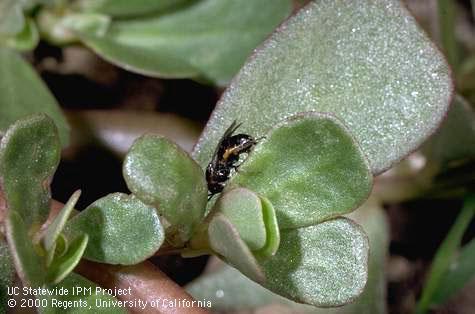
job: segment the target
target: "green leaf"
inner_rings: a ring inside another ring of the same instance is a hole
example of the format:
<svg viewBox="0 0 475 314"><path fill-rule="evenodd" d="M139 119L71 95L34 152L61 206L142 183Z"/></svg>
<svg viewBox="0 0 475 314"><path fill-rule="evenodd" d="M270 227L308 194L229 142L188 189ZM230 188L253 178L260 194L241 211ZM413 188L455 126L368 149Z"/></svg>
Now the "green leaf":
<svg viewBox="0 0 475 314"><path fill-rule="evenodd" d="M24 28L25 19L23 14L22 9L17 0L2 0L0 3L0 36L10 35L15 35L20 32Z"/></svg>
<svg viewBox="0 0 475 314"><path fill-rule="evenodd" d="M22 216L14 210L10 209L7 218L5 222L6 236L15 267L18 275L25 286L34 287L39 287L45 282L45 267L43 261L36 253L31 240L28 234L27 226L23 221Z"/></svg>
<svg viewBox="0 0 475 314"><path fill-rule="evenodd" d="M264 137L258 144L228 183L227 188L231 188L239 186L247 188L267 198L275 208L280 229L291 228L313 225L325 220L350 212L361 204L369 194L372 184L372 177L364 156L347 131L345 127L334 118L325 114L307 113L281 122Z"/></svg>
<svg viewBox="0 0 475 314"><path fill-rule="evenodd" d="M462 237L470 222L475 215L475 196L472 195L465 200L464 205L456 220L444 240L439 247L435 256L433 259L429 272L421 297L416 308L416 313L424 313L428 311L431 305L435 304L434 295L436 295L438 290L443 282L444 277L448 272L450 265L453 261L460 246Z"/></svg>
<svg viewBox="0 0 475 314"><path fill-rule="evenodd" d="M389 225L382 204L371 198L364 204L349 216L362 226L369 238L370 250L368 269L368 281L363 292L354 302L344 306L341 312L346 314L373 313L387 313L387 298L386 294L387 288L386 278L387 274L387 269L386 265L389 252Z"/></svg>
<svg viewBox="0 0 475 314"><path fill-rule="evenodd" d="M110 25L111 21L110 17L105 15L90 13L92 14L74 14L68 15L63 19L60 20L63 28L67 29L69 28L76 29L80 29L91 34L95 36L103 36L107 31Z"/></svg>
<svg viewBox="0 0 475 314"><path fill-rule="evenodd" d="M297 302L326 307L343 305L355 300L358 295L362 293L367 280L368 252L369 246L367 237L361 227L350 220L345 218L339 218L304 228L281 231L281 241L279 249L275 256L260 263L268 280L262 285L274 292Z"/></svg>
<svg viewBox="0 0 475 314"><path fill-rule="evenodd" d="M83 255L88 243L88 239L89 239L87 234L83 234L71 242L66 253L60 257L56 259L54 259L50 267L48 268L46 278L49 283L56 284L63 280L67 276L68 276L80 261Z"/></svg>
<svg viewBox="0 0 475 314"><path fill-rule="evenodd" d="M278 300L284 303L293 303L292 301L277 295L266 289L248 278L236 269L230 266L225 264L221 268L214 272L203 275L188 285L185 289L197 300L210 300L212 305L212 310L226 312L250 310L275 302Z"/></svg>
<svg viewBox="0 0 475 314"><path fill-rule="evenodd" d="M48 268L56 257L58 258L63 256L66 252L68 248L68 241L64 235L65 234L59 234L51 249L47 251L46 252L46 264L47 268Z"/></svg>
<svg viewBox="0 0 475 314"><path fill-rule="evenodd" d="M212 249L225 258L227 262L239 269L245 275L255 281L261 283L265 282L265 278L261 268L246 243L241 239L238 231L234 225L221 213L217 213L210 222L208 230L209 240Z"/></svg>
<svg viewBox="0 0 475 314"><path fill-rule="evenodd" d="M164 240L164 231L155 209L146 205L133 196L120 193L114 193L106 196L94 202L83 211L67 222L64 232L68 239L75 238L84 233L89 236L89 243L84 254L85 258L102 263L128 265L136 264L152 256L160 247Z"/></svg>
<svg viewBox="0 0 475 314"><path fill-rule="evenodd" d="M443 118L451 98L453 88L448 66L444 59L399 1L329 1L311 1L308 6L284 23L255 53L233 81L219 102L193 153L194 158L204 167L210 160L216 145L226 129L234 119L245 124L240 131L259 137L277 122L293 114L306 111L315 111L332 113L345 123L367 157L373 173L378 174L417 148L437 127Z"/></svg>
<svg viewBox="0 0 475 314"><path fill-rule="evenodd" d="M54 247L57 240L64 227L80 196L81 192L80 190L76 190L65 205L59 213L47 228L46 233L43 240L42 239L45 250L49 251L54 250Z"/></svg>
<svg viewBox="0 0 475 314"><path fill-rule="evenodd" d="M466 285L470 281L475 277L475 241L473 238L468 244L463 247L458 257L453 261L448 270L441 280L438 289L434 292L433 301L434 304L442 304L446 302Z"/></svg>
<svg viewBox="0 0 475 314"><path fill-rule="evenodd" d="M200 223L203 218L207 200L207 186L203 171L189 155L175 144L161 136L151 135L145 135L134 142L125 158L123 166L123 175L129 189L145 203L153 205L167 220L171 224L171 228L167 229L167 238L173 242L184 242L189 239L194 228Z"/></svg>
<svg viewBox="0 0 475 314"><path fill-rule="evenodd" d="M368 281L364 291L354 302L337 308L320 308L296 303L275 294L250 280L235 269L226 265L214 272L205 274L197 279L187 286L187 291L197 300L205 299L211 301L214 310L220 311L251 310L257 312L265 306L272 304L279 304L284 307L283 312L295 313L334 314L386 313L386 303L385 268L388 245L388 227L384 213L378 204L373 201L370 201L351 214L363 227L368 234L371 247L370 251L368 271Z"/></svg>
<svg viewBox="0 0 475 314"><path fill-rule="evenodd" d="M69 139L69 127L56 101L47 88L29 64L24 61L19 55L12 51L0 47L0 134L4 132L13 123L17 120L33 113L44 113L50 116L55 122L58 128L62 145L67 146Z"/></svg>
<svg viewBox="0 0 475 314"><path fill-rule="evenodd" d="M32 226L37 229L46 219L50 210L50 183L60 159L60 145L54 121L45 115L36 115L18 121L13 124L1 140L0 147L0 166L1 186L10 211L15 211L21 216L28 229Z"/></svg>
<svg viewBox="0 0 475 314"><path fill-rule="evenodd" d="M446 166L450 161L459 160L467 158L475 158L475 114L469 103L465 99L460 96L456 96L447 115L441 127L428 142L425 146L425 154L431 159Z"/></svg>
<svg viewBox="0 0 475 314"><path fill-rule="evenodd" d="M127 314L126 308L124 302L120 305L118 304L118 300L109 294L94 283L83 277L74 273L73 272L57 285L51 285L47 287L51 290L64 288L68 291L67 295L54 294L52 297L47 295L43 298L48 300L48 304L52 303L52 299L58 299L56 308L51 306L44 308L39 308L39 312L43 314L70 313L80 314L81 313L89 313L112 314ZM65 305L70 304L75 304L79 306L61 307L59 304ZM82 288L80 294L78 288Z"/></svg>
<svg viewBox="0 0 475 314"><path fill-rule="evenodd" d="M263 259L274 256L279 248L280 242L280 232L278 224L277 217L275 210L269 200L261 196L260 198L261 202L263 217L266 230L266 241L264 247L263 247L253 254L258 258Z"/></svg>
<svg viewBox="0 0 475 314"><path fill-rule="evenodd" d="M101 37L80 28L73 29L87 45L104 58L128 70L147 75L169 78L192 78L201 77L221 85L226 85L242 65L249 54L291 11L291 0L236 0L232 1L212 0L200 0L175 11L147 18L113 21L107 33Z"/></svg>
<svg viewBox="0 0 475 314"><path fill-rule="evenodd" d="M150 13L154 13L158 11L162 12L167 9L173 8L185 3L193 2L189 0L136 0L132 1L128 0L80 0L75 4L80 11L87 12L93 12L116 17L128 17L142 15L149 15Z"/></svg>
<svg viewBox="0 0 475 314"><path fill-rule="evenodd" d="M13 286L13 282L15 277L15 270L10 252L7 244L4 240L2 236L0 236L0 313L6 313L7 305L7 301L9 298L8 294L7 289Z"/></svg>
<svg viewBox="0 0 475 314"><path fill-rule="evenodd" d="M24 51L33 50L37 45L39 41L39 34L36 25L32 19L28 18L26 22L22 31L14 36L15 37L10 37L3 39L4 45L13 49Z"/></svg>
<svg viewBox="0 0 475 314"><path fill-rule="evenodd" d="M237 230L241 239L245 242L251 251L262 249L266 243L267 234L266 233L266 226L264 222L263 211L261 201L258 195L251 191L243 188L237 188L224 193L217 201L214 208L215 211L222 213Z"/></svg>
<svg viewBox="0 0 475 314"><path fill-rule="evenodd" d="M458 71L461 59L461 48L459 44L455 29L457 22L457 6L455 2L451 0L437 0L438 8L438 15L440 38L442 46L448 61L454 70L454 72L458 73Z"/></svg>

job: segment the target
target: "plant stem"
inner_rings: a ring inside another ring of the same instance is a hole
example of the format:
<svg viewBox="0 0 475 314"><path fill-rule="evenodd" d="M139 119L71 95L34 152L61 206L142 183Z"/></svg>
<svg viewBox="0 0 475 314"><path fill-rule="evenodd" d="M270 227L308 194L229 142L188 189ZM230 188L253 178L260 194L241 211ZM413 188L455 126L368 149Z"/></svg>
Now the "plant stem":
<svg viewBox="0 0 475 314"><path fill-rule="evenodd" d="M179 286L152 264L149 262L145 262L131 266L116 266L97 263L83 260L76 269L77 272L89 279L100 284L103 287L111 289L115 288L120 289L131 289L131 295L118 295L117 298L123 301L132 301L139 299L147 303L147 308L144 310L137 308L128 308L129 313L174 313L179 314L183 313L200 314L209 313L205 309L195 306L191 307L183 306L170 306L170 302L178 302L190 304L196 301ZM158 307L151 307L150 304L154 301Z"/></svg>
<svg viewBox="0 0 475 314"><path fill-rule="evenodd" d="M112 288L125 289L131 288L131 295L118 295L117 298L123 301L132 301L140 299L149 303L145 313L164 313L185 314L190 313L194 314L209 313L206 310L198 307L175 307L163 302L164 300L173 301L191 302L195 301L189 294L148 261L136 265L128 266L118 266L98 263L82 260L74 271L97 283L102 287L112 289ZM50 215L40 230L45 230L64 206L65 205L52 199ZM0 225L3 225L3 214L7 207L1 190L0 192ZM144 313L138 308L128 308L129 313ZM150 301L161 300L155 304L159 307L153 308L150 307Z"/></svg>

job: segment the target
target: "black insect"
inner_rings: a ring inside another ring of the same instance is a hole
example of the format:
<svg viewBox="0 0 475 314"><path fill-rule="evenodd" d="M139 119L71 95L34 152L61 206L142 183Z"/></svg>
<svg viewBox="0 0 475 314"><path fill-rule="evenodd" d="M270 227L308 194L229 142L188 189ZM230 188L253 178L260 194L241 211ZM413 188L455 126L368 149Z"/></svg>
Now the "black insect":
<svg viewBox="0 0 475 314"><path fill-rule="evenodd" d="M214 195L222 191L231 175L232 170L236 170L238 167L241 154L248 153L257 142L258 141L251 136L246 134L233 134L241 124L237 124L235 120L223 135L214 153L213 157L206 170L206 177L209 193L209 199Z"/></svg>

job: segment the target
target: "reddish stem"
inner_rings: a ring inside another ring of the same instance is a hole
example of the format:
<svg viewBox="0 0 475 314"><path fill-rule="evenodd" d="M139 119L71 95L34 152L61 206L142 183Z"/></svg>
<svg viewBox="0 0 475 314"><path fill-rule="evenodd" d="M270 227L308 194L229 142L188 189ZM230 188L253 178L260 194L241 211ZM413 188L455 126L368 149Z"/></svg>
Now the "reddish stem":
<svg viewBox="0 0 475 314"><path fill-rule="evenodd" d="M133 266L122 266L103 264L82 260L75 270L75 271L104 288L109 289L130 289L130 295L117 295L116 298L123 301L129 301L140 300L147 305L145 309L135 308L128 308L129 313L163 313L167 314L210 313L205 309L198 307L197 302L184 289L179 286L151 263L147 261ZM42 229L44 230L47 226L59 212L64 204L53 200L50 214ZM5 200L0 190L0 225L2 225L7 207ZM156 307L150 306L153 300Z"/></svg>

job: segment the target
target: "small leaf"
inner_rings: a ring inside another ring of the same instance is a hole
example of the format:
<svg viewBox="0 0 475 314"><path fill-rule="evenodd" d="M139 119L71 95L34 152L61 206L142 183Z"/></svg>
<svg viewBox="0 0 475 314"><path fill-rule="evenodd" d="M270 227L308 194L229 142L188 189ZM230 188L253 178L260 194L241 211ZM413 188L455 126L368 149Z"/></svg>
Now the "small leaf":
<svg viewBox="0 0 475 314"><path fill-rule="evenodd" d="M304 228L281 231L281 241L279 249L275 256L260 263L268 280L262 285L278 294L298 302L327 307L343 305L352 301L363 291L367 278L368 251L369 247L367 237L362 229L349 219L340 218Z"/></svg>
<svg viewBox="0 0 475 314"><path fill-rule="evenodd" d="M443 165L447 165L449 161L460 160L466 158L475 158L475 114L469 103L465 99L457 95L454 99L446 118L437 132L431 138L425 146L425 152L428 157L435 161L439 162Z"/></svg>
<svg viewBox="0 0 475 314"><path fill-rule="evenodd" d="M385 268L388 245L388 226L384 212L376 202L370 201L351 214L362 225L369 237L371 247L370 251L368 271L368 282L362 294L352 303L337 308L320 308L296 303L288 299L275 294L252 281L228 265L224 265L216 271L203 274L186 287L188 292L197 300L207 299L212 303L212 310L228 312L239 310L255 310L252 312L261 312L263 307L272 304L279 304L284 313L319 314L337 314L386 313L386 301Z"/></svg>
<svg viewBox="0 0 475 314"><path fill-rule="evenodd" d="M372 184L372 177L365 158L343 125L329 115L313 113L308 113L283 122L276 126L255 148L244 162L228 184L227 189L239 186L247 188L267 198L275 208L280 228L297 228L303 226L313 225L330 218L350 212L363 202L370 192Z"/></svg>
<svg viewBox="0 0 475 314"><path fill-rule="evenodd" d="M0 236L0 313L6 313L7 305L7 300L9 299L8 292L8 288L12 287L15 276L15 270L10 252L7 244L4 240L2 236Z"/></svg>
<svg viewBox="0 0 475 314"><path fill-rule="evenodd" d="M27 63L16 53L5 48L0 47L0 133L2 133L13 123L17 120L26 116L36 113L45 113L53 119L57 126L62 145L67 146L69 139L69 127L56 101L45 85L38 76L33 68Z"/></svg>
<svg viewBox="0 0 475 314"><path fill-rule="evenodd" d="M169 78L192 78L201 77L221 85L226 85L242 65L249 54L291 11L291 0L236 0L232 1L212 0L200 0L192 3L180 9L163 14L137 19L114 20L105 36L99 36L79 28L74 29L87 46L106 59L128 70L147 75Z"/></svg>
<svg viewBox="0 0 475 314"><path fill-rule="evenodd" d="M463 235L469 224L475 215L475 196L471 196L466 198L462 209L441 245L439 247L431 265L427 279L423 289L421 297L416 308L416 313L425 313L434 302L434 296L439 288L445 275L449 269L450 264L452 263L459 248Z"/></svg>
<svg viewBox="0 0 475 314"><path fill-rule="evenodd" d="M65 254L68 247L68 242L66 238L63 234L60 234L57 239L56 242L55 252L55 256L59 256L59 257Z"/></svg>
<svg viewBox="0 0 475 314"><path fill-rule="evenodd" d="M8 243L16 269L18 275L25 286L34 287L39 287L45 282L45 268L42 260L36 253L30 238L29 239L27 227L22 218L16 211L10 209L5 223L6 235Z"/></svg>
<svg viewBox="0 0 475 314"><path fill-rule="evenodd" d="M261 136L278 121L300 112L314 111L331 113L345 123L369 161L373 174L380 173L416 149L438 127L448 108L453 88L448 66L443 56L430 41L400 1L383 1L363 0L359 1L310 1L308 5L284 23L252 56L223 95L194 150L193 157L204 167L209 162L220 137L233 120L246 123L240 131L257 137ZM276 204L269 198L277 209Z"/></svg>
<svg viewBox="0 0 475 314"><path fill-rule="evenodd" d="M269 200L262 196L260 197L261 203L263 216L266 229L266 242L264 246L253 254L258 258L263 259L274 256L279 248L280 242L280 232L278 224L277 217L275 210Z"/></svg>
<svg viewBox="0 0 475 314"><path fill-rule="evenodd" d="M43 314L52 314L75 313L79 314L84 313L92 313L90 312L101 314L128 314L125 308L118 305L118 300L99 287L98 285L79 275L71 272L63 281L56 285L50 285L46 287L52 290L63 288L69 291L67 295L54 294L53 296L45 295L43 299L49 299L48 304L52 304L51 298L58 300L55 304L80 304L84 306L77 306L65 308L58 306L55 307L51 306L44 308L39 308L39 312ZM78 293L78 288L83 288L82 292Z"/></svg>
<svg viewBox="0 0 475 314"><path fill-rule="evenodd" d="M174 8L182 4L191 1L189 0L136 0L132 1L128 0L80 0L75 3L79 10L86 12L93 12L116 17L129 17L141 15L147 15L158 11L162 12L167 9Z"/></svg>
<svg viewBox="0 0 475 314"><path fill-rule="evenodd" d="M49 185L60 159L60 145L56 127L51 119L44 115L36 115L18 121L10 127L0 143L0 174L2 187L9 210L18 212L28 229L32 224L38 228L46 219L49 213L50 193Z"/></svg>
<svg viewBox="0 0 475 314"><path fill-rule="evenodd" d="M71 242L66 253L53 261L47 272L46 278L49 283L56 284L58 283L71 273L80 260L83 255L88 243L88 239L89 239L87 234L83 234Z"/></svg>
<svg viewBox="0 0 475 314"><path fill-rule="evenodd" d="M0 36L10 35L15 35L20 32L24 28L25 19L23 14L22 9L17 0L2 0L0 3Z"/></svg>
<svg viewBox="0 0 475 314"><path fill-rule="evenodd" d="M43 240L44 248L48 251L52 250L71 213L73 210L80 196L81 192L80 190L76 190L62 209L50 225L49 225Z"/></svg>
<svg viewBox="0 0 475 314"><path fill-rule="evenodd" d="M39 41L39 34L36 25L32 19L28 18L24 26L23 30L19 33L12 37L9 37L3 40L5 46L18 50L23 51L33 50L37 45Z"/></svg>
<svg viewBox="0 0 475 314"><path fill-rule="evenodd" d="M89 243L84 254L85 258L102 263L128 265L136 264L153 255L160 247L164 240L164 232L157 213L155 209L146 205L133 196L120 193L114 193L97 200L80 213L67 222L64 232L69 240L85 233L89 236Z"/></svg>
<svg viewBox="0 0 475 314"><path fill-rule="evenodd" d="M68 248L68 242L66 238L63 234L59 234L56 241L50 250L46 251L46 265L47 269L50 266L54 259L63 256Z"/></svg>
<svg viewBox="0 0 475 314"><path fill-rule="evenodd" d="M64 28L80 29L96 36L102 36L106 33L111 21L109 16L98 14L72 14L66 16L61 22Z"/></svg>
<svg viewBox="0 0 475 314"><path fill-rule="evenodd" d="M243 188L237 188L224 193L217 201L214 207L215 211L222 213L237 230L241 239L245 242L251 251L254 251L263 248L266 243L266 227L264 221L261 200L258 195L251 191Z"/></svg>
<svg viewBox="0 0 475 314"><path fill-rule="evenodd" d="M240 238L238 230L233 225L223 214L217 213L212 219L209 225L208 232L211 248L225 258L227 262L238 268L241 272L253 280L260 283L264 282L265 278L263 273L255 258L246 243Z"/></svg>
<svg viewBox="0 0 475 314"><path fill-rule="evenodd" d="M171 231L167 230L167 235L171 232L173 237L176 232L180 239L170 239L174 242L183 242L189 239L193 230L203 218L207 199L207 186L203 171L189 155L172 142L160 136L150 135L145 135L134 142L125 158L123 166L123 174L128 187L132 192L145 203L153 205L167 220L172 226Z"/></svg>

